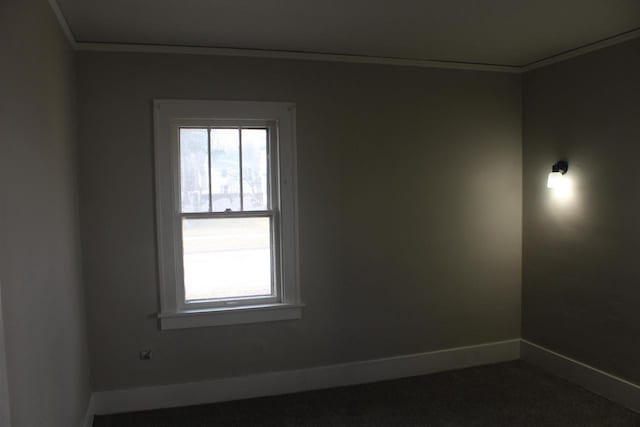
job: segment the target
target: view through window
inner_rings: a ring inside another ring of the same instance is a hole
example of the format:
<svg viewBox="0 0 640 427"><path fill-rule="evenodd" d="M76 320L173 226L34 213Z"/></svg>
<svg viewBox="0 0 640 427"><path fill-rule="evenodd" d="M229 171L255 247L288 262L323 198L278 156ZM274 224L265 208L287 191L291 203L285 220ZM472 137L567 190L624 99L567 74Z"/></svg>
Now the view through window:
<svg viewBox="0 0 640 427"><path fill-rule="evenodd" d="M185 302L273 296L275 292L274 279L274 252L275 240L270 182L269 147L269 128L219 127L183 127L179 129L180 167L180 204L182 227L184 290Z"/></svg>

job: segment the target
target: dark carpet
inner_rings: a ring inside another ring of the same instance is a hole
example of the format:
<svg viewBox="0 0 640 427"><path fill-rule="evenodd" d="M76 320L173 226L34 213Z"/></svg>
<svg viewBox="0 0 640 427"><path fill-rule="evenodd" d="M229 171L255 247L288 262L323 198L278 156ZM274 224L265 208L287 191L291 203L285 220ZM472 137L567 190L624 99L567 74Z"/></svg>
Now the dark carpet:
<svg viewBox="0 0 640 427"><path fill-rule="evenodd" d="M512 362L377 383L215 404L95 417L94 427L129 427L280 426L487 426L591 426L640 427L640 415L524 362Z"/></svg>

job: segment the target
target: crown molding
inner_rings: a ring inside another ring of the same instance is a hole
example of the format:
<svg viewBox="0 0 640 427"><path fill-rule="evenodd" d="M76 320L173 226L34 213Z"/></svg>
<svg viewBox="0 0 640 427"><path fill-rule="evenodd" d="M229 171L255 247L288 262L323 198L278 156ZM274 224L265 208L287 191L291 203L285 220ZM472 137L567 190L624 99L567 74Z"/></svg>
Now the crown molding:
<svg viewBox="0 0 640 427"><path fill-rule="evenodd" d="M65 17L56 0L48 0L50 6L64 34L73 49L77 49L77 43L76 39L71 30Z"/></svg>
<svg viewBox="0 0 640 427"><path fill-rule="evenodd" d="M494 72L511 73L524 73L640 37L640 28L635 29L619 34L563 52L520 66L454 61L387 57L296 51L252 49L238 48L149 44L94 42L78 41L73 34L56 0L48 0L51 7L66 37L73 48L78 51L118 52L207 55L282 59L387 65Z"/></svg>
<svg viewBox="0 0 640 427"><path fill-rule="evenodd" d="M521 67L520 68L523 73L557 63L598 50L618 44L640 37L640 27L632 30L616 35L582 46L545 58L532 62Z"/></svg>
<svg viewBox="0 0 640 427"><path fill-rule="evenodd" d="M520 67L512 66L476 63L451 61L430 60L403 58L368 56L344 54L273 50L233 48L143 44L81 42L77 42L77 51L123 52L150 53L231 56L262 58L335 62L390 65L467 70L513 73L520 73Z"/></svg>

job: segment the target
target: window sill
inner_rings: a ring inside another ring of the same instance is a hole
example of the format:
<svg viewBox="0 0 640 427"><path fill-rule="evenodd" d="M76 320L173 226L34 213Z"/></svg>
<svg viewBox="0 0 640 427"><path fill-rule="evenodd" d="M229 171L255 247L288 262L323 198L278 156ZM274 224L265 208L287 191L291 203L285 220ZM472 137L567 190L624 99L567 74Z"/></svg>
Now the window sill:
<svg viewBox="0 0 640 427"><path fill-rule="evenodd" d="M166 312L158 314L161 329L166 330L199 327L231 325L300 319L302 315L303 304L270 304L240 307L227 307L215 309L197 310L191 310L176 312Z"/></svg>

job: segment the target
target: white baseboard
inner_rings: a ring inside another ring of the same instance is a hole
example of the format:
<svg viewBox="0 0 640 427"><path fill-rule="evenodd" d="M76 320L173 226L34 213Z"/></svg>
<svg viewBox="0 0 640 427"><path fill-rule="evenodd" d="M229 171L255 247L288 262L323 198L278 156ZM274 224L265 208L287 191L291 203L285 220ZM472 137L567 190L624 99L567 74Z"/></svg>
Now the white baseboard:
<svg viewBox="0 0 640 427"><path fill-rule="evenodd" d="M82 424L82 427L91 427L93 426L93 422L95 411L95 397L93 393L90 397L87 407L86 413Z"/></svg>
<svg viewBox="0 0 640 427"><path fill-rule="evenodd" d="M520 359L520 339L510 340L401 356L310 368L188 383L145 387L119 390L94 392L94 414L108 414L202 404L233 400L290 393L394 379Z"/></svg>
<svg viewBox="0 0 640 427"><path fill-rule="evenodd" d="M556 375L583 387L610 400L625 406L634 411L640 412L640 386L591 366L558 353L526 340L522 338L521 358L526 361L542 368Z"/></svg>

